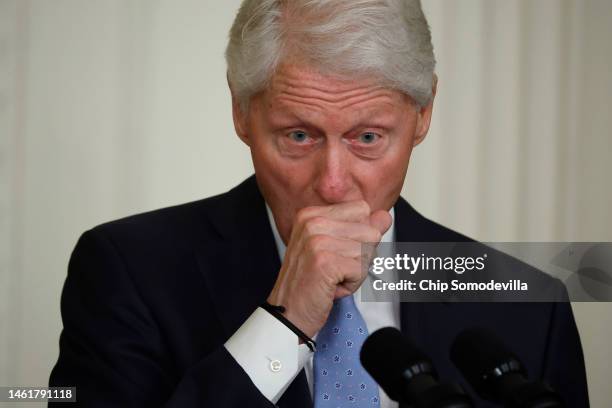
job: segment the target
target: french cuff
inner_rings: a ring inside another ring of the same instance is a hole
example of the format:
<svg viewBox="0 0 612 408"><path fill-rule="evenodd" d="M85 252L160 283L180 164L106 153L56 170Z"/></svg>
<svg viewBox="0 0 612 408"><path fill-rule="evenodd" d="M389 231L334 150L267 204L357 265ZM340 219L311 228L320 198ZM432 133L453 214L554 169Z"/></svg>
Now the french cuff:
<svg viewBox="0 0 612 408"><path fill-rule="evenodd" d="M298 344L298 336L277 319L262 308L257 308L253 313L225 344L227 350L247 374L258 389L267 399L276 404L287 388L305 365L311 352L305 344Z"/></svg>

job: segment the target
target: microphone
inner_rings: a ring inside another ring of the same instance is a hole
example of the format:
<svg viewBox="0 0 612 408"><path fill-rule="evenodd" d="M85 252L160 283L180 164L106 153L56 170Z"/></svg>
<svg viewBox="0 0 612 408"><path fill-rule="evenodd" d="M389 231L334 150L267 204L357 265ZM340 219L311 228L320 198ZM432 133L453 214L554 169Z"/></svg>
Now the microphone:
<svg viewBox="0 0 612 408"><path fill-rule="evenodd" d="M396 401L409 404L413 408L473 408L471 400L457 384L440 384L432 362L428 357L417 348L395 328L387 327L376 331L368 337L364 343L360 352L360 360L366 370L383 389L390 398Z"/></svg>
<svg viewBox="0 0 612 408"><path fill-rule="evenodd" d="M481 398L497 403L501 403L505 408L551 408L566 407L559 395L547 384L541 381L530 382L526 379L527 375L526 369L515 354L509 350L493 332L482 328L472 328L464 331L458 335L451 347L450 355L453 362Z"/></svg>

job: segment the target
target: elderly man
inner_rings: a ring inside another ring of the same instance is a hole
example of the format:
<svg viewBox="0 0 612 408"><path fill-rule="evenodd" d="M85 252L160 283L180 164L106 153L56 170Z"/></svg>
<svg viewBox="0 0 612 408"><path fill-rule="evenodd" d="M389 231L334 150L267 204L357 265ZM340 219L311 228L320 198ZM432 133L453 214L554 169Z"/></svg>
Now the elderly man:
<svg viewBox="0 0 612 408"><path fill-rule="evenodd" d="M573 407L588 406L581 346L568 304L500 304L485 306L463 304L365 303L354 295L369 276L360 268L361 243L385 241L467 241L464 237L420 216L400 196L412 149L424 139L429 127L436 88L435 65L429 29L418 0L245 0L234 22L226 55L236 133L251 151L255 175L227 193L204 200L131 217L99 226L82 235L72 256L62 299L63 322L59 359L51 375L51 384L77 386L77 401L84 406L253 407L397 407L361 368L357 354L369 332L385 326L397 327L423 347L447 380L460 380L448 361L449 343L462 328L472 325L488 326L510 340L534 377L546 377ZM320 345L316 352L311 345L314 337Z"/></svg>

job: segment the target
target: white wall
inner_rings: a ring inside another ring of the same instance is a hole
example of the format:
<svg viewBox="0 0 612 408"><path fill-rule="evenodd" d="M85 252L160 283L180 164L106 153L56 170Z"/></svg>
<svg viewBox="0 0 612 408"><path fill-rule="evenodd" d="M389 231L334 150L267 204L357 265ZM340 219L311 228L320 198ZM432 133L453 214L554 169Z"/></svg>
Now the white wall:
<svg viewBox="0 0 612 408"><path fill-rule="evenodd" d="M228 189L252 172L248 151L234 136L224 70L223 49L239 0L0 0L0 385L44 385L57 355L60 328L59 297L69 255L80 233L95 224L132 213L204 197ZM612 150L612 76L609 71L612 64L612 3L605 0L461 0L423 0L433 31L440 80L432 130L425 142L415 150L404 194L424 214L481 240L522 241L571 240L612 240L612 193L609 180L612 168L608 155ZM612 397L607 381L612 375L612 356L605 346L612 334L612 308L606 304L574 304L586 353L593 407L607 407Z"/></svg>

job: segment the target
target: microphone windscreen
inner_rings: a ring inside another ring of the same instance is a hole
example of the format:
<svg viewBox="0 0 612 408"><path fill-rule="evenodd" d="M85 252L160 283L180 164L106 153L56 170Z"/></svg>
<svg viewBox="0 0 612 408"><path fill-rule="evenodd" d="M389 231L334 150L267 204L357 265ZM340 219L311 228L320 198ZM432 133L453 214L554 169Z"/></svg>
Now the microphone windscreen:
<svg viewBox="0 0 612 408"><path fill-rule="evenodd" d="M471 328L460 333L454 341L450 350L450 357L455 366L459 369L470 384L478 391L486 387L485 380L485 376L492 373L496 369L501 368L510 369L524 373L524 370L517 356L511 351L507 347L499 338L496 334L487 329L481 328ZM511 366L508 364L512 362Z"/></svg>
<svg viewBox="0 0 612 408"><path fill-rule="evenodd" d="M363 344L360 354L361 363L368 372L390 397L396 401L401 398L406 379L403 374L409 367L423 362L430 363L428 357L419 350L408 339L402 335L400 331L391 327L387 327L378 330L370 335Z"/></svg>

